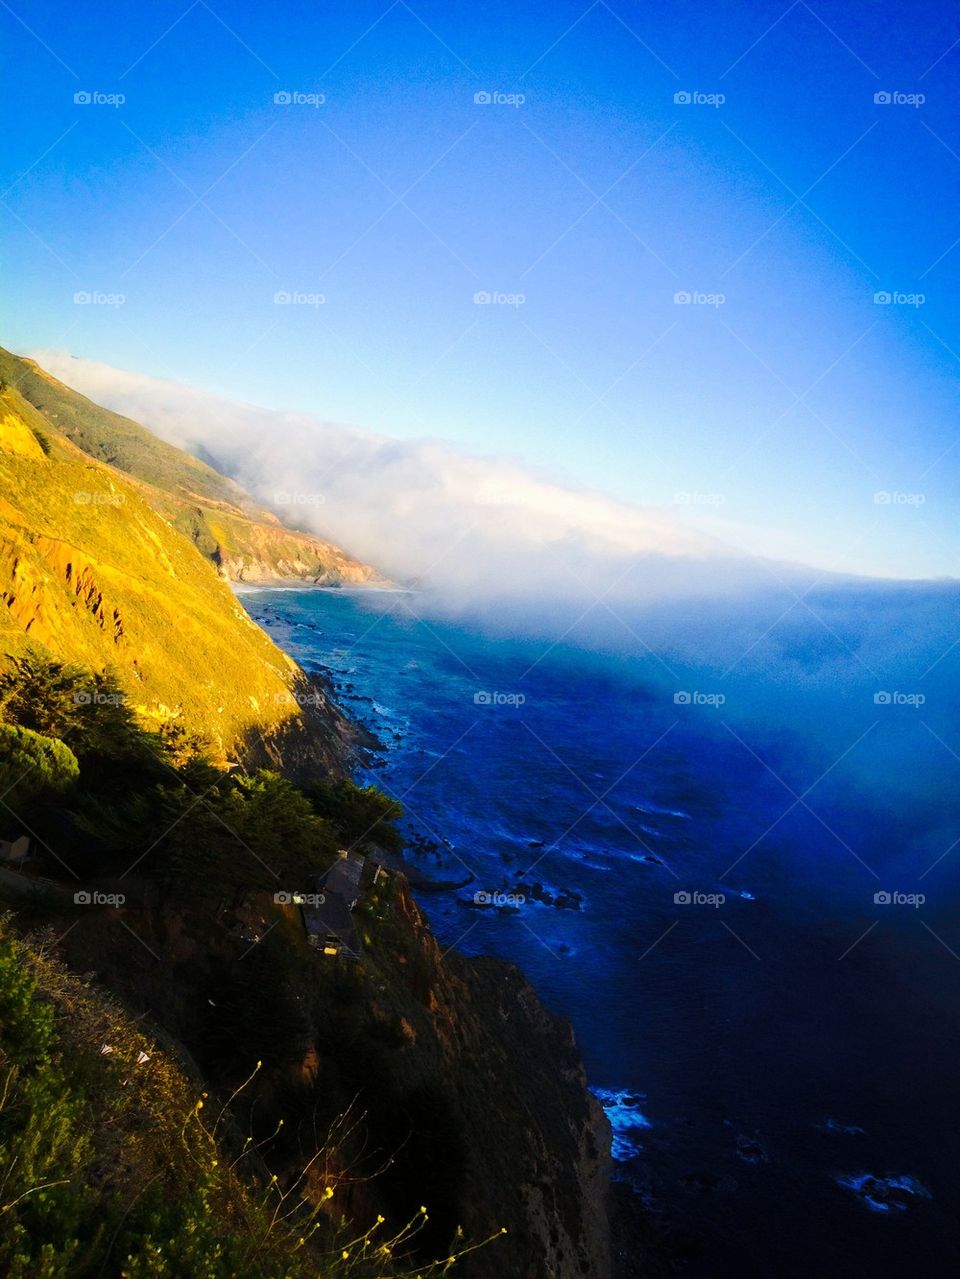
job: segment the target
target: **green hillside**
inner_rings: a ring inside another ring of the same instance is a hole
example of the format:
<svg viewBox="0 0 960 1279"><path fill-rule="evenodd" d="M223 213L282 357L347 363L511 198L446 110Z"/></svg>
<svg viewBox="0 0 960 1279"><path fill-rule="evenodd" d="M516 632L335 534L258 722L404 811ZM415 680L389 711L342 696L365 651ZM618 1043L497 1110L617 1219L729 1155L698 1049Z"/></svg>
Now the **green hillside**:
<svg viewBox="0 0 960 1279"><path fill-rule="evenodd" d="M276 758L285 741L296 741L298 751L334 768L342 752L339 735L345 724L320 696L303 697L304 674L246 615L223 580L194 544L154 510L142 485L103 462L84 454L10 384L0 394L0 658L33 646L89 670L113 670L134 712L144 721L173 722L205 737L217 759Z"/></svg>
<svg viewBox="0 0 960 1279"><path fill-rule="evenodd" d="M0 349L0 382L15 390L58 432L84 453L140 482L142 498L189 538L229 580L266 580L276 578L295 578L331 584L383 581L373 569L351 557L341 548L301 531L285 528L272 513L259 506L236 483L188 453L161 440L141 424L101 406L57 380L32 361Z"/></svg>

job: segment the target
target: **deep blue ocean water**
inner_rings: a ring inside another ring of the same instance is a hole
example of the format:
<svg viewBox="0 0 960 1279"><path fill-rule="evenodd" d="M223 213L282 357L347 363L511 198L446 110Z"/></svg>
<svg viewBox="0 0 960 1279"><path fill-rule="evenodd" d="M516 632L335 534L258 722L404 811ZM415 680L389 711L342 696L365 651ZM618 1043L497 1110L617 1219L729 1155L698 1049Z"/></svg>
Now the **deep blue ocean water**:
<svg viewBox="0 0 960 1279"><path fill-rule="evenodd" d="M345 709L374 730L384 747L364 776L404 802L414 864L433 879L472 881L459 891L417 894L442 944L513 959L526 971L548 1006L572 1019L591 1082L615 1124L616 1169L645 1205L703 1246L697 1274L751 1276L956 1274L960 1256L960 925L957 913L960 756L954 702L931 695L926 706L875 704L870 676L854 683L831 710L812 688L793 702L782 670L730 684L725 705L709 701L716 678L687 666L680 689L645 654L605 657L539 641L509 639L424 615L417 597L402 593L244 587L243 605L307 669L328 674ZM503 905L471 907L478 892Z"/></svg>

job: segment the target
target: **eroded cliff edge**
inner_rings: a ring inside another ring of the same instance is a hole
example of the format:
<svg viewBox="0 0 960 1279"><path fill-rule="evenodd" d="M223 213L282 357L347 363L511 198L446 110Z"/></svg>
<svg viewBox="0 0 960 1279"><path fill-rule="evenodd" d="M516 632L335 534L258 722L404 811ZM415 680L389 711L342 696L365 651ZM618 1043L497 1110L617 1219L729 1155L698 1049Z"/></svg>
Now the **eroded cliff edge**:
<svg viewBox="0 0 960 1279"><path fill-rule="evenodd" d="M322 1142L337 1186L328 1208L363 1226L380 1211L393 1224L431 1204L424 1254L441 1255L456 1225L471 1239L499 1237L464 1260L459 1273L526 1279L605 1279L610 1269L606 1208L609 1133L600 1107L588 1092L570 1025L548 1013L515 966L441 951L399 872L389 872L359 910L363 942L359 963L328 957L308 945L298 907L278 902L255 881L267 862L283 866L287 836L282 826L257 825L257 860L249 859L252 835L239 842L229 889L216 882L203 838L183 843L190 871L154 880L146 876L167 845L150 841L151 861L141 863L141 829L112 830L112 850L80 834L74 818L102 774L81 755L79 778L50 796L38 792L24 829L38 829L80 869L74 881L57 884L62 858L31 867L21 877L28 886L37 869L49 882L41 891L0 890L23 930L46 926L73 971L92 974L157 1041L180 1045L213 1095L228 1096L258 1059L265 1064L241 1102L237 1121L265 1136L282 1117L286 1136L264 1153L265 1174L293 1180ZM146 482L91 453L55 428L57 409L44 416L11 385L0 387L0 625L5 659L33 651L117 681L108 688L146 728L175 725L204 739L216 764L239 763L239 775L266 764L296 779L343 775L363 739L320 683L311 680L251 622L194 539L165 514ZM98 909L73 901L77 884L121 900ZM170 798L170 776L142 796L146 817ZM3 839L19 835L20 799L8 793ZM110 882L110 855L141 867L120 885ZM211 801L197 799L170 827L183 836L188 814L203 814ZM204 793L231 795L231 777L225 773ZM127 780L119 794L129 801L140 783ZM223 843L223 821L210 817L207 824ZM144 444L135 431L124 445Z"/></svg>

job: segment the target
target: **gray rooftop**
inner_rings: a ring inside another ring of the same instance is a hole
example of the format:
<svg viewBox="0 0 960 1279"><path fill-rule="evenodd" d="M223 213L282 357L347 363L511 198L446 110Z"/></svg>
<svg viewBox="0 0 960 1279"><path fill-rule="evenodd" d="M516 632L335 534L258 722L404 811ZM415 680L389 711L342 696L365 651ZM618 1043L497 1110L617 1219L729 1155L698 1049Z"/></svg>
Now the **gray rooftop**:
<svg viewBox="0 0 960 1279"><path fill-rule="evenodd" d="M342 895L348 902L354 902L360 895L360 887L365 858L350 854L341 854L321 879L322 890L326 893L334 893Z"/></svg>
<svg viewBox="0 0 960 1279"><path fill-rule="evenodd" d="M324 902L314 905L304 904L301 908L307 934L322 946L329 940L336 941L353 956L359 956L361 949L359 938L347 900L338 893L324 889Z"/></svg>

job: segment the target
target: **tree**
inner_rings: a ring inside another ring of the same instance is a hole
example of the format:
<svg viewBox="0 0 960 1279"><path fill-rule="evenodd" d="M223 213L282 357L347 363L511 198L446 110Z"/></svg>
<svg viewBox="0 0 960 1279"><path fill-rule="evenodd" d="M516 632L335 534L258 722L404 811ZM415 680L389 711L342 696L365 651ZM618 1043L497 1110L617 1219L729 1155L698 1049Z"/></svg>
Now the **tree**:
<svg viewBox="0 0 960 1279"><path fill-rule="evenodd" d="M58 793L66 791L77 781L79 766L75 755L63 742L26 728L0 723L0 795L17 788L12 804L16 800L51 792Z"/></svg>
<svg viewBox="0 0 960 1279"><path fill-rule="evenodd" d="M403 837L393 824L403 817L403 806L372 785L363 788L350 779L336 782L318 781L308 788L307 793L317 813L329 821L337 832L343 845L349 847L374 844L388 851L400 853L404 845Z"/></svg>
<svg viewBox="0 0 960 1279"><path fill-rule="evenodd" d="M158 735L144 731L114 675L106 672L86 672L73 665L62 663L35 649L13 659L11 667L0 676L0 716L11 724L63 741L77 757L88 789L115 789L117 785L150 784L166 773L163 744Z"/></svg>

